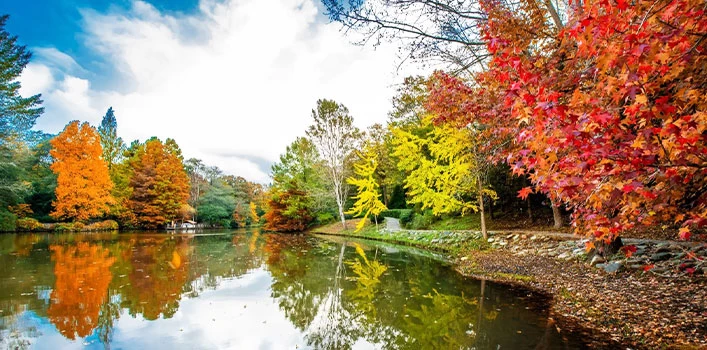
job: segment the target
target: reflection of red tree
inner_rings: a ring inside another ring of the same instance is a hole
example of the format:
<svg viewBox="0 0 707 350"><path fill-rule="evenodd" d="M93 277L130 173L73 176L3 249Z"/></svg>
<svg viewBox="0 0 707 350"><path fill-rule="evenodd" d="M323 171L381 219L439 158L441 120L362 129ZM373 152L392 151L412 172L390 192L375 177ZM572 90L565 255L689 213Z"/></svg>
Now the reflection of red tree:
<svg viewBox="0 0 707 350"><path fill-rule="evenodd" d="M133 247L131 261L133 269L129 276L131 284L130 289L125 297L130 303L130 313L134 315L141 313L145 319L152 320L159 318L161 314L166 318L170 317L177 311L183 287L187 279L188 270L189 246L187 241L180 239L178 243L173 240L157 239L140 241L139 245Z"/></svg>
<svg viewBox="0 0 707 350"><path fill-rule="evenodd" d="M73 340L76 336L87 337L97 325L100 308L105 300L112 277L110 269L115 260L110 254L108 250L98 245L82 242L72 246L51 245L50 249L52 253L52 259L55 263L54 271L56 278L54 289L51 294L51 304L47 312L50 320L63 336Z"/></svg>

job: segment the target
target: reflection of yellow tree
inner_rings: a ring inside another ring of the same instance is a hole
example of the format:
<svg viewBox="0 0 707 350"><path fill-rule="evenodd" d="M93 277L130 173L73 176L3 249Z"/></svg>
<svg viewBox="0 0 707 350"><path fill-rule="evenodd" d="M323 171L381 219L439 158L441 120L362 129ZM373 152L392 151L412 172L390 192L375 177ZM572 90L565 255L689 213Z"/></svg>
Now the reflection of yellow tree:
<svg viewBox="0 0 707 350"><path fill-rule="evenodd" d="M257 229L256 231L254 231L249 242L249 253L252 254L255 252L256 248L257 241L259 237L260 233Z"/></svg>
<svg viewBox="0 0 707 350"><path fill-rule="evenodd" d="M356 287L348 292L348 295L357 302L357 304L363 308L366 314L372 313L372 316L376 316L372 301L375 295L375 288L380 282L380 276L387 270L387 266L380 263L377 260L369 261L360 245L354 243L356 251L360 258L346 263L351 267L353 272L356 276L355 278L357 282Z"/></svg>
<svg viewBox="0 0 707 350"><path fill-rule="evenodd" d="M112 278L110 268L116 259L111 257L108 250L98 245L92 245L85 242L81 242L73 246L52 245L50 248L55 266L54 270L56 278L55 287L51 294L51 304L47 312L50 320L57 328L62 335L73 340L77 336L86 338L98 324L100 308L104 302L107 295L107 290Z"/></svg>
<svg viewBox="0 0 707 350"><path fill-rule="evenodd" d="M468 299L462 294L461 296L442 294L433 288L433 292L422 296L428 301L420 303L418 307L406 308L406 312L410 316L405 318L404 332L414 336L417 348L469 348L473 346L477 336L477 327L480 320L475 317L479 315L468 311L478 305L478 300ZM487 312L479 311L486 320L493 320L498 316L495 311ZM419 291L412 290L417 295Z"/></svg>

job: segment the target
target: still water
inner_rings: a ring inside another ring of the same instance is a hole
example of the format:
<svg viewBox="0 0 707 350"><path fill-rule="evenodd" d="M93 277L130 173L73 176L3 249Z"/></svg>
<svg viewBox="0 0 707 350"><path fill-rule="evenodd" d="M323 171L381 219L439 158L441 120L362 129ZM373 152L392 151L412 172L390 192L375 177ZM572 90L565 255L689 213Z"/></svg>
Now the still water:
<svg viewBox="0 0 707 350"><path fill-rule="evenodd" d="M375 242L356 241L300 235L282 235L240 230L215 233L174 235L147 233L0 235L0 348L73 349L77 348L150 349L548 349L579 348L583 346L579 337L559 333L547 318L547 311L534 295L500 285L463 278L432 254L409 248Z"/></svg>

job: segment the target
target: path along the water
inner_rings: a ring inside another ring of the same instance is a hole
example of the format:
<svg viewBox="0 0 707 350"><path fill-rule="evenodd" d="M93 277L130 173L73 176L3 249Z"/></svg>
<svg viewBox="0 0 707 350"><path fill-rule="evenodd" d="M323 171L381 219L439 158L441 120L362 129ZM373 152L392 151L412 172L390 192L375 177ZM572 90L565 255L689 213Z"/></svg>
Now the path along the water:
<svg viewBox="0 0 707 350"><path fill-rule="evenodd" d="M399 219L394 218L390 217L386 217L385 219L386 225L386 230L390 232L394 232L402 230L401 229L400 223Z"/></svg>

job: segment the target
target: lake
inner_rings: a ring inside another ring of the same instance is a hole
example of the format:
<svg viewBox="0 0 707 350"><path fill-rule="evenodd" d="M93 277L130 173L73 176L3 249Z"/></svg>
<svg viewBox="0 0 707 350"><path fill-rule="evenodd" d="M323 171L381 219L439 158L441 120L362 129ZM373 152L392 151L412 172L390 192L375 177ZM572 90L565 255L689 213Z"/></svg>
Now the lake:
<svg viewBox="0 0 707 350"><path fill-rule="evenodd" d="M550 349L582 348L582 337L560 332L549 319L545 299L530 292L461 276L435 254L410 248L376 242L314 236L261 233L258 229L188 234L124 233L74 234L0 234L0 348L71 349L79 348L146 349Z"/></svg>

